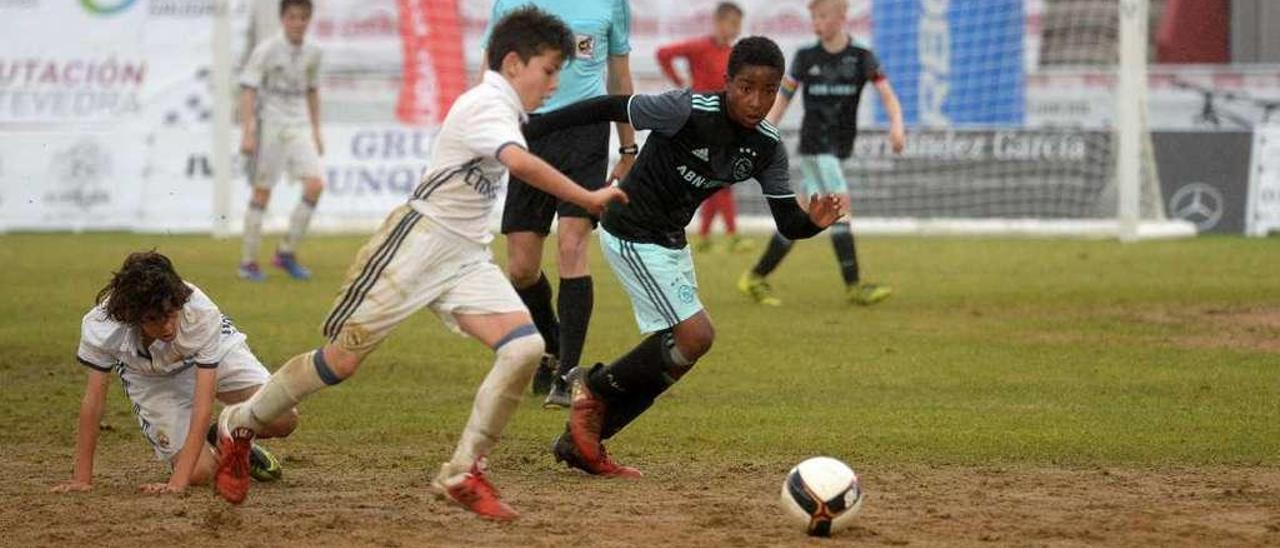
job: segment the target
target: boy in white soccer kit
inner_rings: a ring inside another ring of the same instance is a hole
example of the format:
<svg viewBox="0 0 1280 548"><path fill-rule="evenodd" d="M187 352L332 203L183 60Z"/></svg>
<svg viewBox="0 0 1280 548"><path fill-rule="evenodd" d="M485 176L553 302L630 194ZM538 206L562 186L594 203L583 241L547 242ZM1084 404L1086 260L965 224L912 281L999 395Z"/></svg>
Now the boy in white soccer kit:
<svg viewBox="0 0 1280 548"><path fill-rule="evenodd" d="M533 325L529 313L502 271L492 261L488 245L493 238L487 227L508 173L597 214L611 201L625 201L625 194L612 186L589 192L527 151L520 124L555 89L560 68L573 52L572 34L560 20L532 7L513 11L498 22L486 49L488 69L481 83L460 96L451 107L438 134L430 166L408 203L396 209L358 254L322 330L329 343L319 349L296 356L283 365L260 392L243 404L227 407L219 419L219 445L225 448L214 484L229 502L238 503L247 495L246 454L252 435L307 395L352 376L361 363L405 318L428 306L449 326L495 350L494 365L475 396L473 410L451 459L442 465L432 488L483 517L510 520L518 515L500 499L486 477L484 460L515 411L543 353L544 342Z"/></svg>
<svg viewBox="0 0 1280 548"><path fill-rule="evenodd" d="M74 478L54 488L58 491L86 490L91 486L94 449L105 400L105 388L112 372L118 373L142 429L158 459L170 463L172 474L169 482L144 485L147 492L177 492L192 484L203 484L211 478L217 465L216 454L206 440L214 398L228 404L245 400L269 379L269 374L246 345L246 338L199 288L181 280L166 257L154 252L132 253L99 296L99 303L84 316L77 360L91 370L80 415ZM296 426L296 413L286 412L263 431L263 437L287 436Z"/></svg>
<svg viewBox="0 0 1280 548"><path fill-rule="evenodd" d="M283 173L304 183L303 197L290 216L288 231L278 246L273 263L296 279L308 279L311 273L297 262L295 250L306 231L324 188L320 159L323 149L319 115L318 76L322 51L315 45L303 41L312 11L311 0L282 0L280 9L283 32L258 44L248 59L240 77L241 152L246 155L252 195L245 217L239 278L261 282L266 276L257 263L263 219L274 186Z"/></svg>

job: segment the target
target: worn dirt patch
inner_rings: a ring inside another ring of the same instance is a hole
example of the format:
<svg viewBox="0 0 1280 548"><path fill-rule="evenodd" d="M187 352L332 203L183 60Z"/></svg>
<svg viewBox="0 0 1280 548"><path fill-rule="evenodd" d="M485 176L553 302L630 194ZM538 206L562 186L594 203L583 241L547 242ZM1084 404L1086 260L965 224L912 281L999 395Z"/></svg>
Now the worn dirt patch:
<svg viewBox="0 0 1280 548"><path fill-rule="evenodd" d="M1280 353L1280 306L1243 306L1239 307L1158 307L1153 308L1117 307L1091 309L1084 311L1058 313L1063 321L1081 321L1087 318L1095 320L1102 319L1155 328L1156 334L1127 335L1110 332L1092 332L1075 329L1036 329L1023 331L1017 338L1030 342L1049 344L1084 344L1119 336L1139 337L1152 344L1188 349L1220 349ZM1024 310L1001 311L1003 315L1014 316L1034 313Z"/></svg>
<svg viewBox="0 0 1280 548"><path fill-rule="evenodd" d="M1182 334L1168 336L1168 342L1182 348L1238 349L1271 352L1280 352L1280 307L1259 306L1255 307L1207 307L1165 308L1132 314L1135 320L1168 327L1185 332Z"/></svg>
<svg viewBox="0 0 1280 548"><path fill-rule="evenodd" d="M56 470L23 457L23 448L7 448L1 469L8 480L0 488L0 543L11 545L76 545L121 546L180 544L194 546L321 545L403 546L445 545L594 546L676 545L683 546L859 545L918 546L1012 545L1023 546L1259 546L1280 544L1280 468L1069 469L896 466L860 470L869 498L854 527L829 540L808 539L783 518L774 501L785 469L748 463L649 467L643 481L600 480L555 467L549 462L495 462L495 481L523 516L509 525L484 522L428 494L425 467L394 466L358 467L343 455L310 452L306 460L291 462L285 483L255 486L246 504L233 508L216 499L208 488L194 488L185 496L157 497L135 493L137 483L155 481L156 469L120 455L104 455L94 492L54 496L47 487L66 476L64 455L59 455Z"/></svg>

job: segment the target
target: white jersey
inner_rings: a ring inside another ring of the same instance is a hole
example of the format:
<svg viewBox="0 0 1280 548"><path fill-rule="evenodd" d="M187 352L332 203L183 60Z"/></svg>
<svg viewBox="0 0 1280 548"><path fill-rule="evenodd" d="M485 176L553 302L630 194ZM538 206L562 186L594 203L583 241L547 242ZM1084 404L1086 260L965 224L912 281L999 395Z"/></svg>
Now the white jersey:
<svg viewBox="0 0 1280 548"><path fill-rule="evenodd" d="M429 167L409 202L412 208L451 231L477 243L486 244L493 239L488 223L501 189L507 182L508 170L496 157L508 144L527 148L520 126L526 118L519 96L503 76L493 71L486 71L480 84L465 92L453 103L437 135Z"/></svg>
<svg viewBox="0 0 1280 548"><path fill-rule="evenodd" d="M181 311L177 335L172 342L156 340L147 347L143 346L140 329L120 323L105 315L105 302L91 309L83 318L81 339L76 358L83 364L102 371L109 371L118 366L130 373L147 376L168 376L177 374L193 366L207 368L217 367L227 354L244 343L246 339L199 288L188 283L193 292Z"/></svg>
<svg viewBox="0 0 1280 548"><path fill-rule="evenodd" d="M286 124L309 124L309 114L306 101L306 93L317 88L321 53L320 49L313 44L305 42L296 46L289 42L281 32L256 45L241 73L240 85L257 90L258 116L263 122Z"/></svg>

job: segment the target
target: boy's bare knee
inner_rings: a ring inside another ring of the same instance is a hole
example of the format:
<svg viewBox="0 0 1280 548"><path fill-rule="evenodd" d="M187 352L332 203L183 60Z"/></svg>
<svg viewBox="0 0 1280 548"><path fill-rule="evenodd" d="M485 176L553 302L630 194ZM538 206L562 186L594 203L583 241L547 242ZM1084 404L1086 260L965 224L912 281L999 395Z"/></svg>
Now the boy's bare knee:
<svg viewBox="0 0 1280 548"><path fill-rule="evenodd" d="M304 193L304 199L316 203L325 190L325 185L322 179L315 178L305 180Z"/></svg>
<svg viewBox="0 0 1280 548"><path fill-rule="evenodd" d="M715 329L709 321L693 321L686 325L678 326L675 333L675 340L677 348L686 359L695 361L707 353L712 346L715 338Z"/></svg>
<svg viewBox="0 0 1280 548"><path fill-rule="evenodd" d="M325 346L323 350L325 362L335 375L344 380L354 375L358 369L363 357L356 353L336 345L331 344Z"/></svg>

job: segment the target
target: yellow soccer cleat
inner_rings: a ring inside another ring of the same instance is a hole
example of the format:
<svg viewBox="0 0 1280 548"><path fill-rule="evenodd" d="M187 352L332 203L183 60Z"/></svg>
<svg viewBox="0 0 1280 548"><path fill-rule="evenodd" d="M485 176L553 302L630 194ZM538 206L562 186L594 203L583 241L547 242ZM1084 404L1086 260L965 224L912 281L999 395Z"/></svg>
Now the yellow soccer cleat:
<svg viewBox="0 0 1280 548"><path fill-rule="evenodd" d="M260 482L271 482L280 480L283 476L283 469L281 464L277 457L271 452L265 448L255 443L251 447L249 456L250 466L250 475L253 480Z"/></svg>
<svg viewBox="0 0 1280 548"><path fill-rule="evenodd" d="M742 253L751 251L756 248L756 242L753 240L735 235L731 238L729 246L729 251L733 253Z"/></svg>
<svg viewBox="0 0 1280 548"><path fill-rule="evenodd" d="M745 295L751 298L758 304L769 306L779 306L783 303L777 297L773 296L771 287L765 278L757 275L750 271L746 271L739 279L737 285L738 290Z"/></svg>
<svg viewBox="0 0 1280 548"><path fill-rule="evenodd" d="M893 292L891 287L867 283L858 283L847 287L846 294L848 301L853 304L864 306L870 306L885 300L891 296Z"/></svg>

